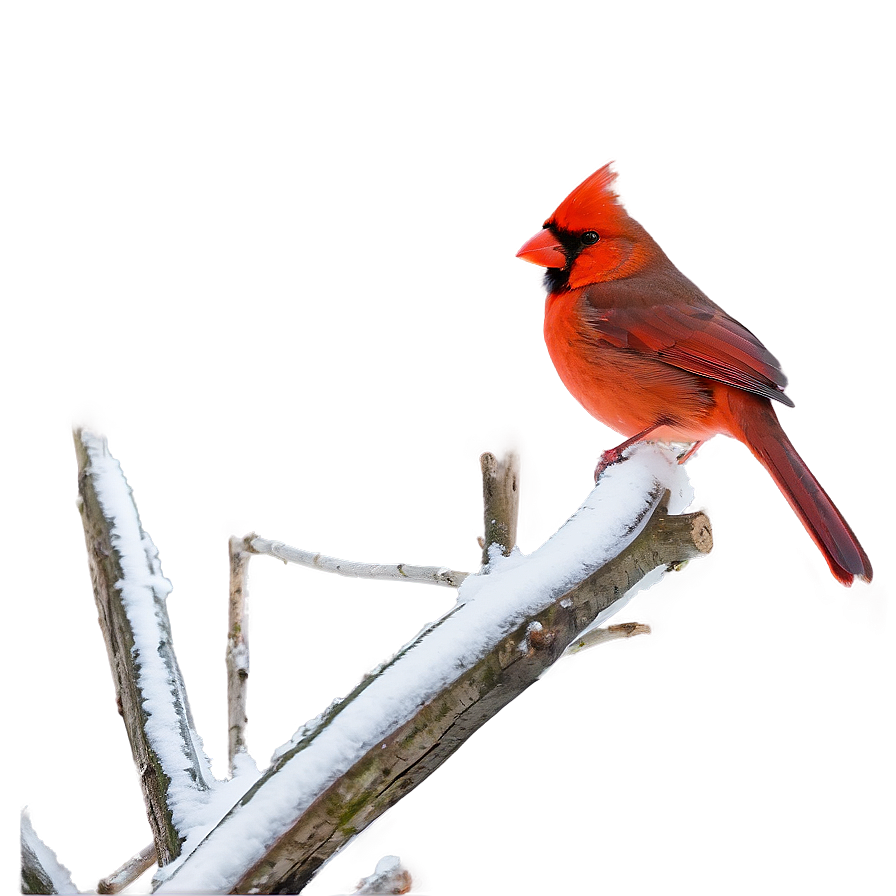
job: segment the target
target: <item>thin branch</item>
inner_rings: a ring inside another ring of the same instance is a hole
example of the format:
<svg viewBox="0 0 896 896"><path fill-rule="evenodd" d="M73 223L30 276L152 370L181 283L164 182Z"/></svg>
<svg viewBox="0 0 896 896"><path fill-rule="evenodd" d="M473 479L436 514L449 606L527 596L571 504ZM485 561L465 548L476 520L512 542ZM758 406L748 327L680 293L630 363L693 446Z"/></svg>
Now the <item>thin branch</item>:
<svg viewBox="0 0 896 896"><path fill-rule="evenodd" d="M131 858L112 873L98 882L96 890L98 894L115 894L126 888L150 868L156 864L156 850L154 844L150 844Z"/></svg>
<svg viewBox="0 0 896 896"><path fill-rule="evenodd" d="M21 812L21 893L26 894L76 894L80 892L73 883L69 870L60 863L54 851L47 846L36 833L31 823L27 810Z"/></svg>
<svg viewBox="0 0 896 896"><path fill-rule="evenodd" d="M591 629L578 637L570 644L566 651L566 655L571 655L601 644L618 639L630 638L642 634L650 634L651 630L648 625L634 622L617 624L602 628Z"/></svg>
<svg viewBox="0 0 896 896"><path fill-rule="evenodd" d="M485 532L482 545L483 550L482 561L483 566L489 566L489 550L492 545L498 545L506 557L516 544L519 497L519 456L513 452L508 452L500 462L493 453L487 452L480 456L483 486L484 522Z"/></svg>
<svg viewBox="0 0 896 896"><path fill-rule="evenodd" d="M237 753L246 752L247 695L249 668L248 617L247 603L248 599L247 573L251 553L245 549L244 539L233 537L229 540L230 590L229 600L228 639L226 655L228 716L228 752L230 772L233 776Z"/></svg>
<svg viewBox="0 0 896 896"><path fill-rule="evenodd" d="M613 612L613 608L647 573L707 552L712 547L708 520L703 513L672 517L665 512L666 486L682 475L679 467L652 447L645 447L637 464L632 457L602 481L560 533L528 557L494 564L489 575L472 576L461 591L456 605L350 693L302 729L280 750L271 766L195 849L159 880L158 893L202 890L211 878L232 892L299 892L328 858L436 769L486 721L538 679L583 629ZM258 824L274 812L277 823L263 831ZM612 525L605 519L608 506L616 509ZM227 845L247 844L240 852Z"/></svg>
<svg viewBox="0 0 896 896"><path fill-rule="evenodd" d="M190 825L187 808L199 793L207 792L212 775L194 728L183 680L173 648L166 600L171 584L163 577L156 548L142 528L131 491L117 461L109 454L105 439L77 430L74 435L78 466L79 503L100 626L105 640L120 712L126 728L139 778L160 864L166 864L180 854L182 839Z"/></svg>
<svg viewBox="0 0 896 896"><path fill-rule="evenodd" d="M392 565L367 563L340 559L315 552L298 549L277 541L273 541L250 534L244 540L247 550L253 553L268 555L284 561L348 577L359 578L382 579L457 587L466 579L469 573L449 569L445 567L417 566L401 563Z"/></svg>

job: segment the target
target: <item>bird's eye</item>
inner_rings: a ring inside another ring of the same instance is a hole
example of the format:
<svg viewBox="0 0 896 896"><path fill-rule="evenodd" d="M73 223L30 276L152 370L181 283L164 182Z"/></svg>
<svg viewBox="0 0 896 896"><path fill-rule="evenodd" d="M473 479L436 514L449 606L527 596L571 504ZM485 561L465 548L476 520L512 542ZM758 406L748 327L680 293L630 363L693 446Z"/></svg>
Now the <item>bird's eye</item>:
<svg viewBox="0 0 896 896"><path fill-rule="evenodd" d="M582 234L580 238L583 245L588 246L593 245L599 241L600 237L598 233L594 231L587 231Z"/></svg>

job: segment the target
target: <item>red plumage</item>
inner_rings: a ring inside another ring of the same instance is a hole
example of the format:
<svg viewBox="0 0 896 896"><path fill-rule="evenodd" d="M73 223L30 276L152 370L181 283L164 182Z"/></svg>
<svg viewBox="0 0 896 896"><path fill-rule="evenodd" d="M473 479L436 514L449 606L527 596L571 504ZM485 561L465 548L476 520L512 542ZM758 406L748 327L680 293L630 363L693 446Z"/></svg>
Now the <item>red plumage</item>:
<svg viewBox="0 0 896 896"><path fill-rule="evenodd" d="M742 441L771 475L825 557L834 576L848 586L856 576L871 581L871 563L851 529L792 446L779 424L770 400L793 406L784 391L787 381L777 360L751 331L725 313L677 269L643 227L628 215L612 188L616 174L606 165L586 179L561 203L539 233L520 248L519 257L548 268L545 337L549 352L563 383L588 412L632 441L645 438L700 443L720 433ZM619 458L619 448L605 455L612 460Z"/></svg>

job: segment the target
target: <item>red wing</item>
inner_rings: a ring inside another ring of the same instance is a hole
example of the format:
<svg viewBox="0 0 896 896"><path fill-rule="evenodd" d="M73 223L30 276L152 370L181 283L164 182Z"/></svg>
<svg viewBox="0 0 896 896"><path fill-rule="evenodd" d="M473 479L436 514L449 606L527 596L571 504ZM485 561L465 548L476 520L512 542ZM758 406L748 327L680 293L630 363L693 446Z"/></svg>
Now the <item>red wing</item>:
<svg viewBox="0 0 896 896"><path fill-rule="evenodd" d="M600 334L602 339L614 346L652 355L675 367L793 406L793 402L782 393L787 381L776 359L751 332L712 304L699 307L675 303L636 307L589 308L587 322Z"/></svg>

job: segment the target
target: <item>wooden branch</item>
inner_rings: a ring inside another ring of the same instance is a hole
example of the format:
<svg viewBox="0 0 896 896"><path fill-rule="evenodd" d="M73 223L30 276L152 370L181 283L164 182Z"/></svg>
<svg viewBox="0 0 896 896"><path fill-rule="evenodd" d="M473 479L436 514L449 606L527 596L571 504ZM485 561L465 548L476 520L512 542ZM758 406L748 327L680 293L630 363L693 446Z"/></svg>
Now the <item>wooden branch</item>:
<svg viewBox="0 0 896 896"><path fill-rule="evenodd" d="M78 465L79 508L81 512L93 588L116 691L118 707L124 722L139 776L159 863L166 864L179 855L188 820L177 809L178 796L208 790L211 775L206 758L199 747L181 674L173 648L165 598L171 586L162 576L156 549L143 530L129 488L117 462L109 455L106 440L77 429L74 436Z"/></svg>
<svg viewBox="0 0 896 896"><path fill-rule="evenodd" d="M489 550L492 545L498 545L506 557L516 544L519 497L519 456L511 451L499 462L493 453L485 452L480 457L483 484L484 526L485 530L482 547L482 566L489 566Z"/></svg>
<svg viewBox="0 0 896 896"><path fill-rule="evenodd" d="M432 566L415 566L403 563L388 565L345 560L288 546L282 542L268 540L250 533L244 540L247 550L253 553L268 555L284 561L353 578L382 579L457 587L466 579L469 573Z"/></svg>
<svg viewBox="0 0 896 896"><path fill-rule="evenodd" d="M247 581L248 565L251 554L245 547L244 539L233 537L229 541L230 583L228 630L228 639L226 655L228 716L228 753L230 774L233 775L237 753L246 752L247 692L249 668L248 619L247 605L248 593Z"/></svg>
<svg viewBox="0 0 896 896"><path fill-rule="evenodd" d="M618 639L629 638L642 634L650 634L651 630L649 626L645 624L632 622L628 623L616 624L603 628L598 628L590 630L576 638L569 646L566 651L566 655L571 655L601 644Z"/></svg>
<svg viewBox="0 0 896 896"><path fill-rule="evenodd" d="M133 856L115 871L98 882L96 890L97 894L115 894L126 888L156 863L156 850L154 844L150 844L141 851Z"/></svg>
<svg viewBox="0 0 896 896"><path fill-rule="evenodd" d="M23 811L21 815L20 837L21 841L21 890L22 894L76 894L80 892L73 884L69 870L60 863L54 851L47 846L35 832L27 812Z"/></svg>
<svg viewBox="0 0 896 896"><path fill-rule="evenodd" d="M139 771L161 868L156 880L159 893L223 888L233 892L298 892L330 856L436 769L487 720L529 686L584 629L601 621L641 578L656 568L675 568L712 547L709 523L704 515L668 516L664 481L681 495L680 468L661 450L648 445L606 477L555 537L532 555L504 558L492 550L488 569L461 591L455 606L317 719L302 728L259 779L231 791L236 804L216 825L206 794L213 779L193 726L182 678L174 656L165 602L170 586L162 576L155 548L140 525L129 487L102 439L76 431L80 502L95 592L120 706ZM230 674L246 679L246 565L250 552L261 552L346 574L409 580L407 567L382 568L325 558L252 536L231 541ZM515 528L518 481L512 456L488 479L500 487L485 495L491 521L510 534ZM231 762L244 750L245 699L237 719ZM428 579L457 586L459 573L428 568ZM188 854L175 861L186 834L193 833Z"/></svg>
<svg viewBox="0 0 896 896"><path fill-rule="evenodd" d="M661 506L631 547L554 602L549 608L516 627L492 651L358 761L349 773L326 790L263 858L244 875L232 892L298 893L325 860L432 773L480 727L536 680L564 651L578 633L656 566L665 566L706 553L709 523L704 513L667 517Z"/></svg>
<svg viewBox="0 0 896 896"><path fill-rule="evenodd" d="M567 554L572 537L563 539L552 553L553 539L531 557L511 562L504 578L499 567L477 581L469 599L459 596L459 603L383 666L296 735L270 767L206 838L160 881L157 894L207 888L209 876L232 892L298 893L328 858L437 768L486 721L534 682L564 651L577 634L611 609L646 574L707 552L711 546L710 524L703 513L669 517L665 511L664 487L654 480L654 488L620 532L616 557L579 568L583 581L559 585L553 557ZM524 605L540 608L506 620L483 636L484 654L465 641L486 609L493 615L495 595L505 600L508 581ZM422 692L417 680L447 643L466 657L446 681ZM245 842L248 837L267 846L255 863L241 873L243 854L222 866L223 844ZM601 500L586 502L566 525L592 546L592 520L602 520ZM295 817L259 842L258 822L273 810L281 814L289 804ZM546 575L551 585L546 599L532 577ZM403 706L410 697L409 716L388 706ZM376 719L372 732L366 728L372 708ZM645 466L630 481L644 482ZM525 596L534 589L538 597L530 604Z"/></svg>

